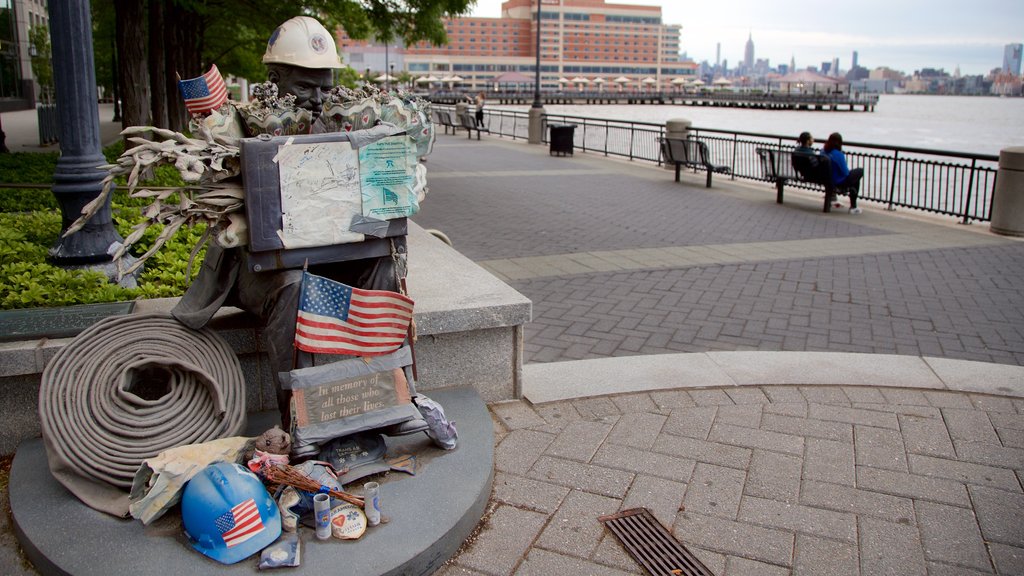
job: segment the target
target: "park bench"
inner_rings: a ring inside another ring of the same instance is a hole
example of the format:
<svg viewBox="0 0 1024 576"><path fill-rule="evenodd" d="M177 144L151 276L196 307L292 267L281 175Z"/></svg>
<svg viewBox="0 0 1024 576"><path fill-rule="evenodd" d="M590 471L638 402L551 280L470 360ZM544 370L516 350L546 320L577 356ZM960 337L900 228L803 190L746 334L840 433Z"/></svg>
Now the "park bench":
<svg viewBox="0 0 1024 576"><path fill-rule="evenodd" d="M692 138L681 139L675 138L660 138L662 153L666 163L675 165L675 181L680 182L680 170L682 166L706 170L707 174L706 186L710 188L712 184L712 177L713 173L731 174L731 169L726 165L716 165L710 162L710 156L708 148L705 143Z"/></svg>
<svg viewBox="0 0 1024 576"><path fill-rule="evenodd" d="M475 129L477 133L477 138L479 141L481 132L489 132L488 127L477 125L476 119L473 113L465 112L460 115L461 127L466 129L468 133L468 138L472 139L472 133Z"/></svg>
<svg viewBox="0 0 1024 576"><path fill-rule="evenodd" d="M825 192L823 212L830 212L833 198L837 192L831 184L830 175L830 159L824 156L799 153L789 150L762 148L757 148L756 152L760 159L765 178L775 184L777 192L777 203L783 203L784 186L787 182L797 181Z"/></svg>
<svg viewBox="0 0 1024 576"><path fill-rule="evenodd" d="M459 126L454 123L449 112L444 110L434 110L435 122L443 126L447 135L448 129L451 128L453 136L455 134Z"/></svg>

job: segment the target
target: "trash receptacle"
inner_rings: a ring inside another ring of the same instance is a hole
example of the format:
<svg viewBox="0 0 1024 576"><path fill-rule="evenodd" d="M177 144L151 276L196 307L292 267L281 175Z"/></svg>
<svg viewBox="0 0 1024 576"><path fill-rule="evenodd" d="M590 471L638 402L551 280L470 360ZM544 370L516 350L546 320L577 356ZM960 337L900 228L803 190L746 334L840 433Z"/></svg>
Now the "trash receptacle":
<svg viewBox="0 0 1024 576"><path fill-rule="evenodd" d="M574 143L574 134L575 124L549 124L550 136L549 140L550 144L549 155L573 155Z"/></svg>

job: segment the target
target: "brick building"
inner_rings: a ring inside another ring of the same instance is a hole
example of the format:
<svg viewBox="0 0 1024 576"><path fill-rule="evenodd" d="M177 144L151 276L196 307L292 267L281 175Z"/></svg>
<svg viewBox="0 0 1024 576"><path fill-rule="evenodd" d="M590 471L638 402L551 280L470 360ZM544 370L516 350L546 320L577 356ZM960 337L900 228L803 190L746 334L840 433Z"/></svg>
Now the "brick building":
<svg viewBox="0 0 1024 576"><path fill-rule="evenodd" d="M626 90L672 89L672 79L696 77L697 64L679 59L680 24L663 24L660 7L613 4L600 0L541 0L541 83L544 90L569 89L597 89L603 79L605 89L619 89L613 80L622 76L631 80L622 87ZM536 61L536 0L508 0L502 4L501 18L458 18L445 21L449 45L437 47L423 43L407 47L391 45L387 50L387 62L383 58L386 49L379 44L351 40L342 30L339 34L339 45L346 63L358 70L406 70L416 76L432 75L438 78L457 76L463 79L459 86L472 90L487 87L502 73L513 71L534 77ZM571 80L585 78L589 86ZM648 77L655 81L641 84Z"/></svg>

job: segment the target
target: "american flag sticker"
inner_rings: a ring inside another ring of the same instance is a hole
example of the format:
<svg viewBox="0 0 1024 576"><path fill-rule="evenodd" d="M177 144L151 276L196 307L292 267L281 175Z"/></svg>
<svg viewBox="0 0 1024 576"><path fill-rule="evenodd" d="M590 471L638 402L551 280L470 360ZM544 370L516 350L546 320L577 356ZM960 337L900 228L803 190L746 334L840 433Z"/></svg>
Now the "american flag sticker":
<svg viewBox="0 0 1024 576"><path fill-rule="evenodd" d="M214 522L225 543L229 548L242 543L262 532L264 528L257 505L253 498L235 506L229 511L217 518Z"/></svg>

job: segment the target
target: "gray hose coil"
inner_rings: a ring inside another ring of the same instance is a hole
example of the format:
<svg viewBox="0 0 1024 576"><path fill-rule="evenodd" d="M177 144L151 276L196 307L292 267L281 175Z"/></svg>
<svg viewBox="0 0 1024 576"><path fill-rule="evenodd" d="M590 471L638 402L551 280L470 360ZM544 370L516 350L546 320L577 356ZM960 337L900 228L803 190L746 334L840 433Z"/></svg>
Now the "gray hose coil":
<svg viewBox="0 0 1024 576"><path fill-rule="evenodd" d="M191 330L166 314L141 314L109 317L93 325L56 353L43 372L39 396L40 420L52 471L58 467L91 483L101 482L127 491L135 473L142 461L170 448L238 435L245 426L245 382L236 355L225 341L211 330ZM133 393L140 385L168 390L161 397L148 400ZM78 496L84 499L60 474L56 477ZM164 377L145 380L156 372Z"/></svg>

